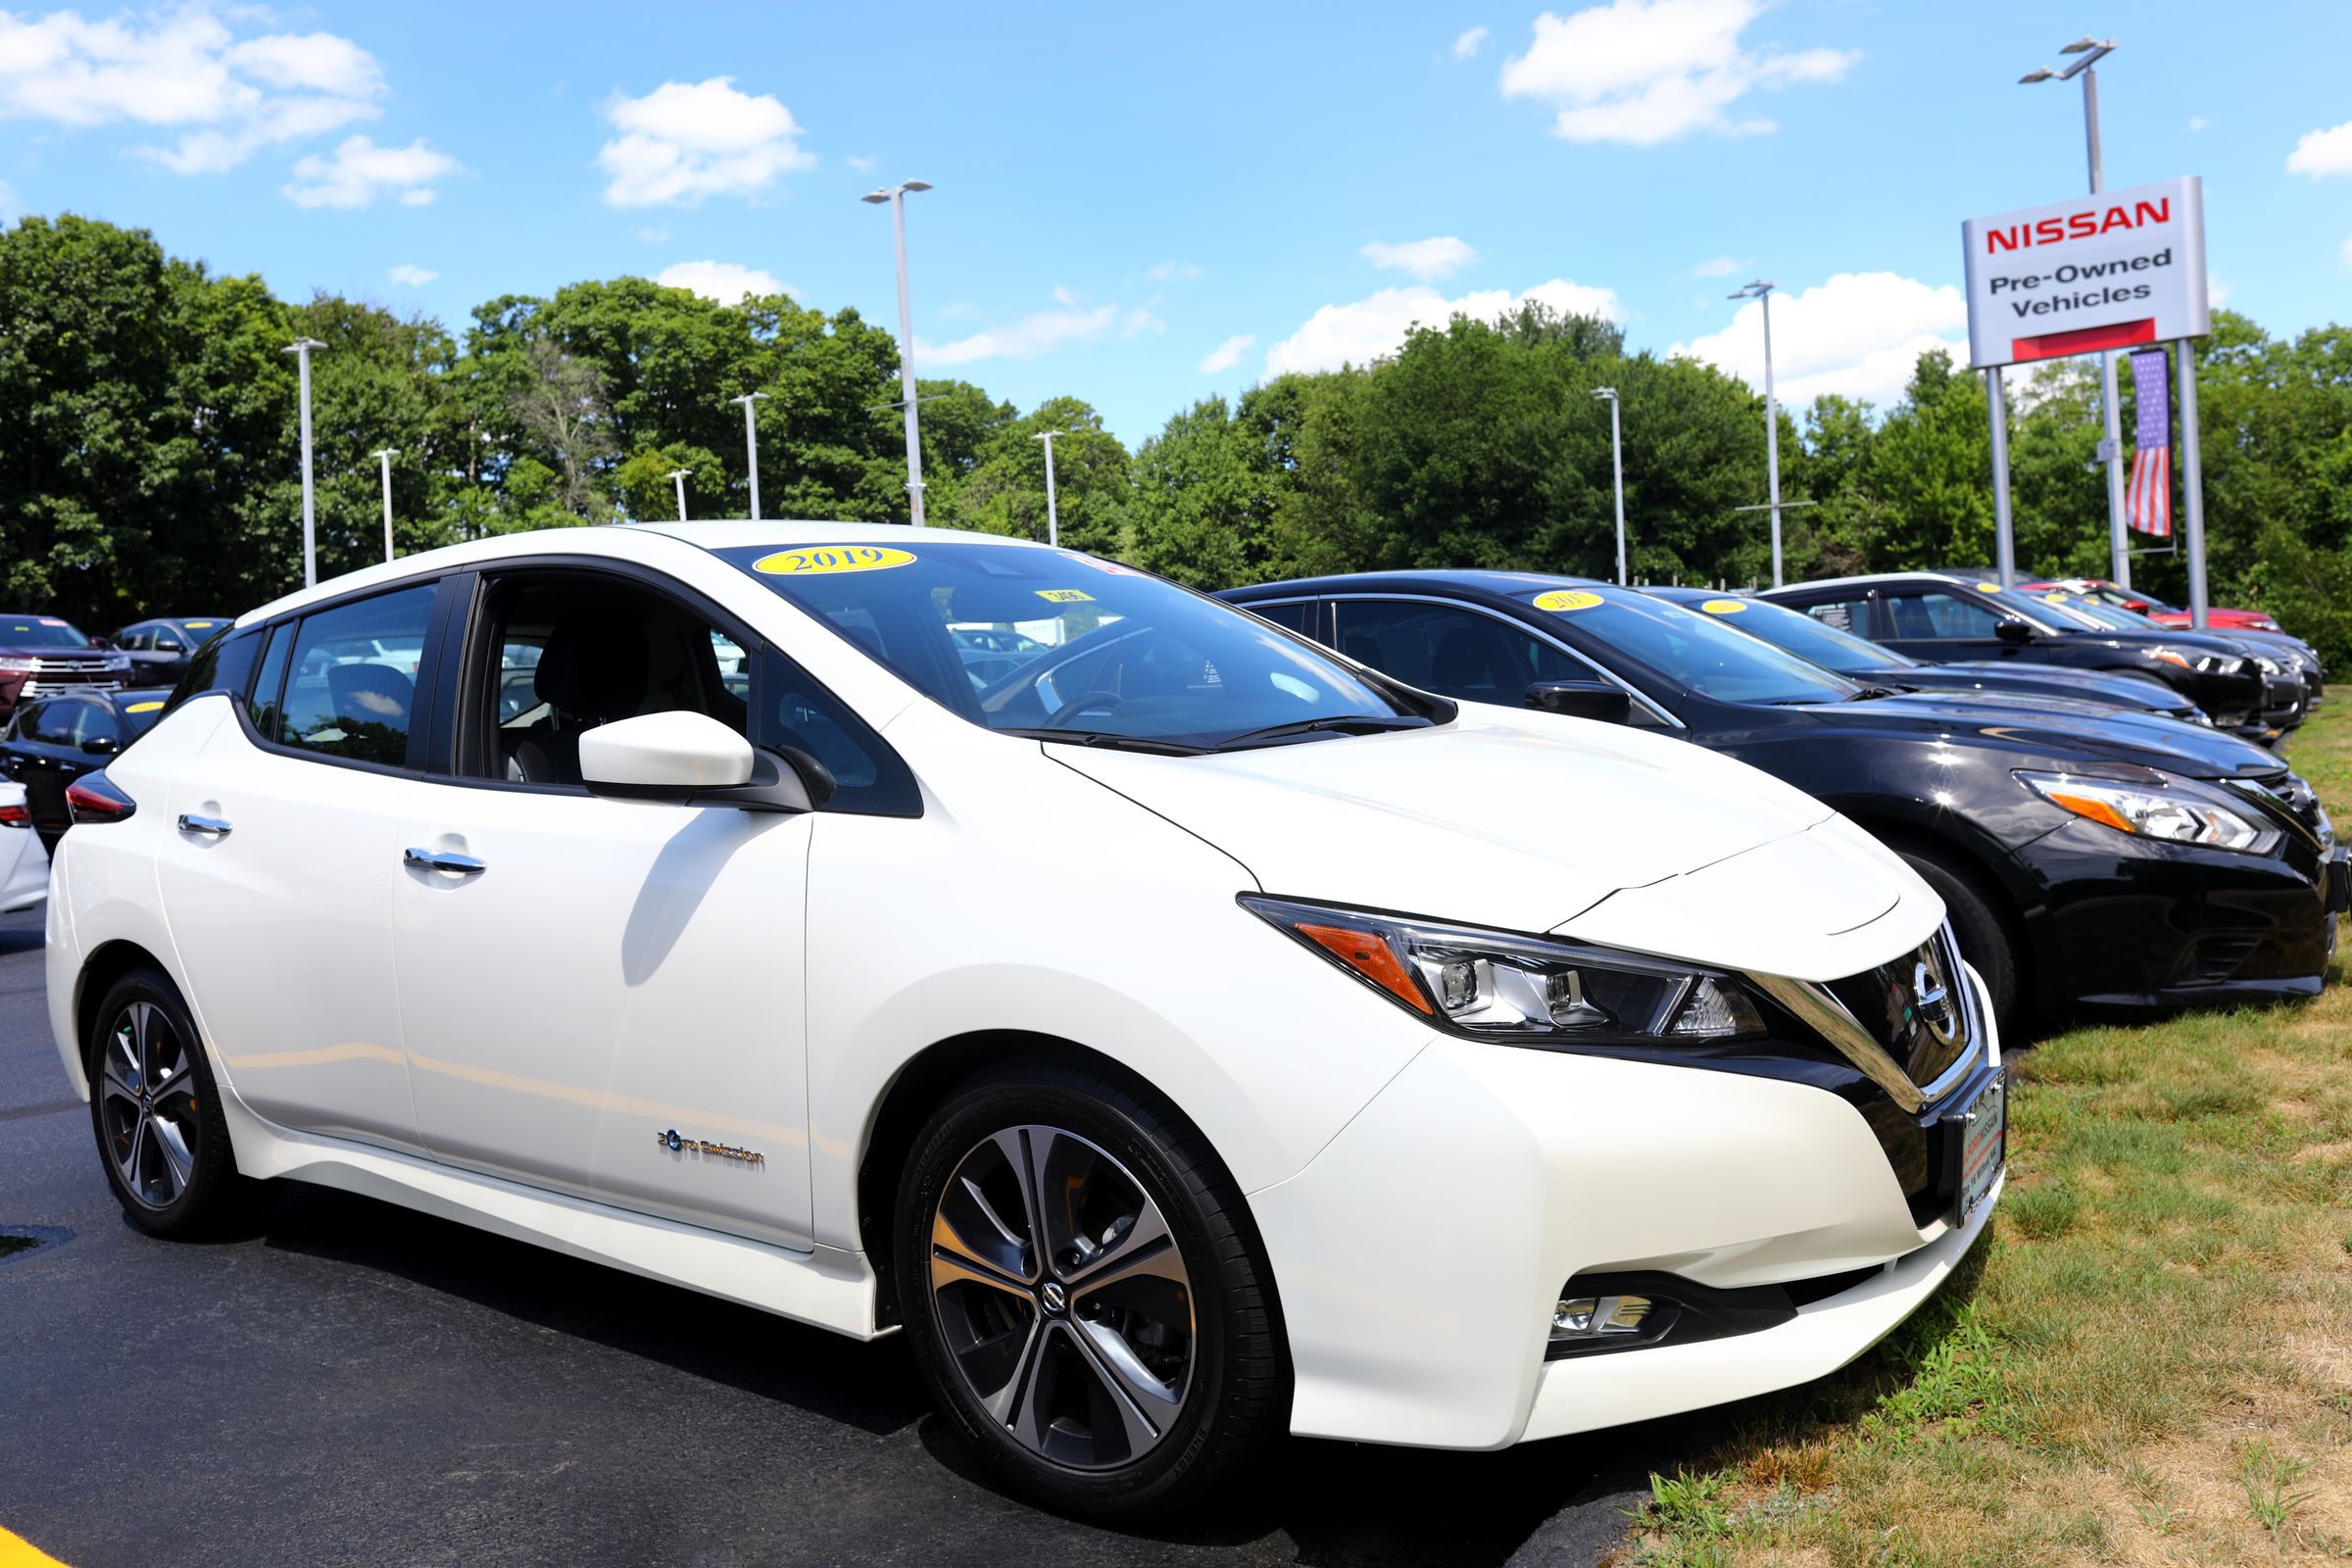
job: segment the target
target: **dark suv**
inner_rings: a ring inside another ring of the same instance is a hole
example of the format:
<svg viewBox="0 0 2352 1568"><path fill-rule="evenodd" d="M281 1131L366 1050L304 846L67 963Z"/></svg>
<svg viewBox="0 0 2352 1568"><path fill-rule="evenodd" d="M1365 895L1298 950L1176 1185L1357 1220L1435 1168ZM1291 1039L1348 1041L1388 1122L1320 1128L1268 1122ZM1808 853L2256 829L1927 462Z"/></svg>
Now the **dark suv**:
<svg viewBox="0 0 2352 1568"><path fill-rule="evenodd" d="M2236 737L2159 716L2060 699L1876 693L1696 612L1604 583L1502 571L1421 571L1329 577L1230 590L1222 597L1413 686L1456 699L1603 717L1663 729L1761 768L1822 800L1898 852L1945 902L1962 946L2005 1015L2122 1010L2315 996L2322 988L2339 913L2352 899L2352 879L2316 794L2271 754ZM1560 832L1591 831L1573 800L1561 801Z"/></svg>

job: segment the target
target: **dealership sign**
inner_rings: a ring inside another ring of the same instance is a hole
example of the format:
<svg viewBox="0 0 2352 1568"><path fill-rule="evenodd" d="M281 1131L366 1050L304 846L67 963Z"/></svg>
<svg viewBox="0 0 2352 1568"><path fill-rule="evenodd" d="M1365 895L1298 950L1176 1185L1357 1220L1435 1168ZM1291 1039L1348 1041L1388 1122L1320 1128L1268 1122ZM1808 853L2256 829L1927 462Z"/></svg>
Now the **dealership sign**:
<svg viewBox="0 0 2352 1568"><path fill-rule="evenodd" d="M2202 336L2210 331L2200 180L2193 176L1968 220L1963 226L1972 367L1978 368Z"/></svg>

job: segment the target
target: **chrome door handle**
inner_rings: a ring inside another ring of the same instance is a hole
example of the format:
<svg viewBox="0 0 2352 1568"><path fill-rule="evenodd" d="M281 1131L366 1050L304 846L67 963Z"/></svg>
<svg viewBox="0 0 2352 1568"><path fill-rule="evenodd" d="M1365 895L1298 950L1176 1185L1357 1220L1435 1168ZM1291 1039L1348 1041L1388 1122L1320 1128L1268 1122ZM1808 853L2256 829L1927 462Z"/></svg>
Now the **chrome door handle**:
<svg viewBox="0 0 2352 1568"><path fill-rule="evenodd" d="M404 851L404 862L410 867L466 875L478 874L486 869L486 862L468 856L411 847Z"/></svg>
<svg viewBox="0 0 2352 1568"><path fill-rule="evenodd" d="M215 817L190 813L181 813L177 819L177 827L182 832L204 835L217 839L225 838L232 832L231 824L225 820Z"/></svg>

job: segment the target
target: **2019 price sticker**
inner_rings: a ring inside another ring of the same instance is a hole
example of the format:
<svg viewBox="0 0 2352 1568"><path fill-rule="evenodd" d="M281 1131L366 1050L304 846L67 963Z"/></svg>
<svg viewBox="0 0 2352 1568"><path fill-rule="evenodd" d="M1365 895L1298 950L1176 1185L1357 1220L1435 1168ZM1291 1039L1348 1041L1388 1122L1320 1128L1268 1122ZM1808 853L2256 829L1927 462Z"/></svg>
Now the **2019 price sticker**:
<svg viewBox="0 0 2352 1568"><path fill-rule="evenodd" d="M895 548L866 546L833 546L787 550L768 555L754 563L755 572L773 575L814 575L887 569L912 564L917 558L910 552Z"/></svg>

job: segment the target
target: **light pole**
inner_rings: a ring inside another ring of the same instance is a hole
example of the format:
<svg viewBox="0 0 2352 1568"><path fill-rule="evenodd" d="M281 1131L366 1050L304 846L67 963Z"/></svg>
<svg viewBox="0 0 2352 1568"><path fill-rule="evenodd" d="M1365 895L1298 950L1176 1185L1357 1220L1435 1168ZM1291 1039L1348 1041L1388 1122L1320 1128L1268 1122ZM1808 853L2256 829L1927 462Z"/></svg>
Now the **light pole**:
<svg viewBox="0 0 2352 1568"><path fill-rule="evenodd" d="M754 392L730 400L743 406L746 423L747 459L749 485L750 520L760 520L760 513L756 437L756 402L767 398L767 393Z"/></svg>
<svg viewBox="0 0 2352 1568"><path fill-rule="evenodd" d="M1049 544L1058 546L1058 531L1054 452L1053 441L1056 437L1067 433L1057 429L1044 432L1032 437L1045 443L1045 468L1049 517Z"/></svg>
<svg viewBox="0 0 2352 1568"><path fill-rule="evenodd" d="M924 526L923 487L919 442L918 406L912 349L911 325L904 210L904 195L933 188L927 181L907 180L894 187L877 189L860 199L871 204L887 203L892 207L896 252L902 388L911 523L917 528Z"/></svg>
<svg viewBox="0 0 2352 1568"><path fill-rule="evenodd" d="M2112 579L2121 587L2130 587L2130 553L2125 512L2125 474L2118 402L2118 380L2114 351L2100 352L2104 433L2099 455L2106 470L2110 530ZM2116 40L2084 37L2062 47L2062 54L2082 57L2058 73L2038 68L2020 78L2020 84L2071 80L2080 75L2083 85L2083 103L2090 194L2103 192L2103 167L2095 65L2116 47Z"/></svg>
<svg viewBox="0 0 2352 1568"><path fill-rule="evenodd" d="M1622 471L1622 457L1618 390L1612 386L1594 390L1593 397L1608 402L1611 423L1612 461L1615 498L1617 581L1620 586L1627 586L1629 581Z"/></svg>
<svg viewBox="0 0 2352 1568"><path fill-rule="evenodd" d="M317 578L310 360L311 351L326 348L324 343L305 337L281 351L297 355L300 410L300 449L303 500L303 535L306 587L316 586Z"/></svg>
<svg viewBox="0 0 2352 1568"><path fill-rule="evenodd" d="M399 454L398 449L382 449L371 455L378 457L381 466L381 486L386 561L389 564L395 558L393 530L393 510L391 484L391 459Z"/></svg>
<svg viewBox="0 0 2352 1568"><path fill-rule="evenodd" d="M1783 540L1777 452L1777 402L1774 389L1769 309L1769 295L1776 285L1772 280L1754 280L1728 297L1737 300L1753 298L1761 304L1763 323L1767 432L1768 440L1768 485L1774 587L1784 584Z"/></svg>
<svg viewBox="0 0 2352 1568"><path fill-rule="evenodd" d="M675 482L678 511L678 520L682 523L688 521L687 504L685 482L692 470L685 468L668 471L665 477L669 477Z"/></svg>

